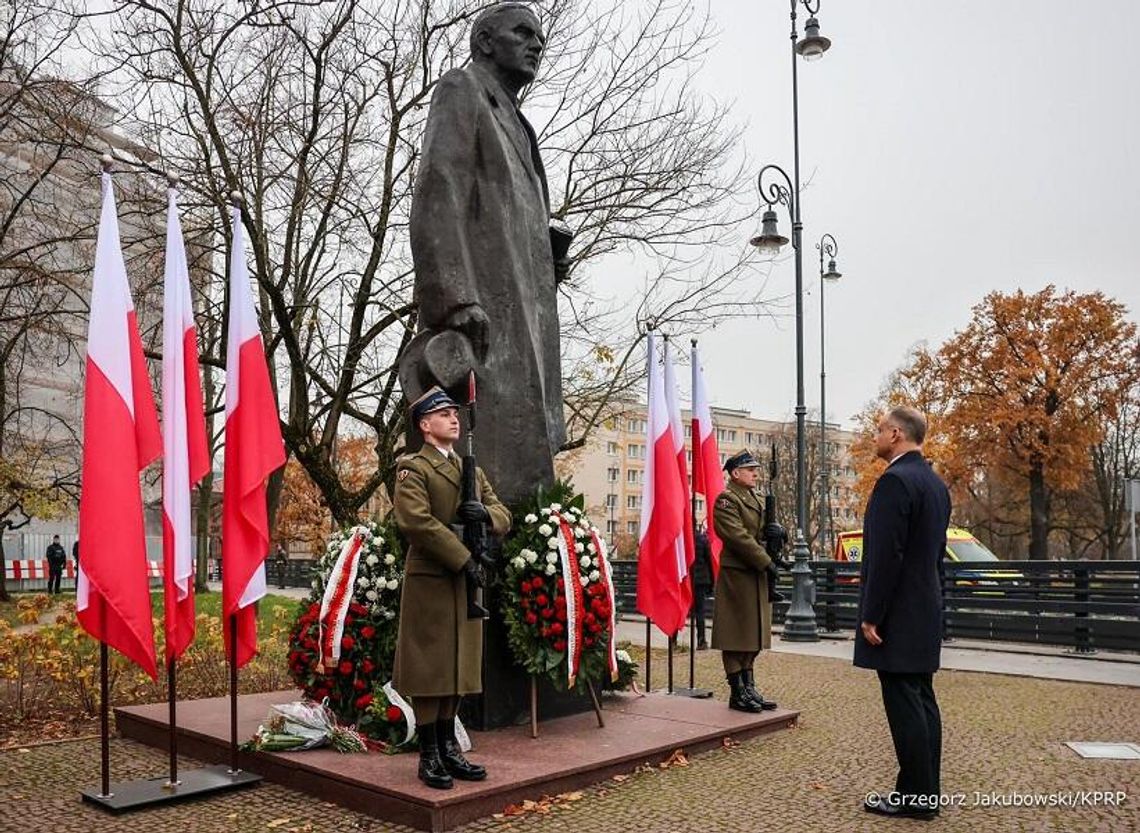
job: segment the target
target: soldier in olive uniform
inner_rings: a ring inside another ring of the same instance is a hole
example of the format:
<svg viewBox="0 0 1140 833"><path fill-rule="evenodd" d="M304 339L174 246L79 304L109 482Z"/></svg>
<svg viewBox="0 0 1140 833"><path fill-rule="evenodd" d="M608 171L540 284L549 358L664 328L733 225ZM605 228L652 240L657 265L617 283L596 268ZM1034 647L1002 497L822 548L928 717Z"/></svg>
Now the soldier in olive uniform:
<svg viewBox="0 0 1140 833"><path fill-rule="evenodd" d="M444 789L453 787L453 780L484 780L487 770L466 760L455 738L455 718L462 695L481 692L482 619L468 619L466 580L481 582L482 576L470 553L449 525L459 521L485 521L496 535L506 534L511 522L509 510L499 501L481 469L477 471L478 500L460 503L461 463L452 448L460 433L457 404L443 391L435 387L411 405L411 418L423 434L424 444L418 453L401 458L397 465L394 510L397 525L409 543L393 676L394 688L412 701L420 742L419 778L429 786Z"/></svg>
<svg viewBox="0 0 1140 833"><path fill-rule="evenodd" d="M763 525L763 502L755 491L760 462L746 450L730 458L725 465L729 480L726 490L717 498L713 515L715 530L723 545L715 596L712 647L721 651L726 674L731 689L730 708L750 712L776 708L776 703L765 699L755 688L753 665L761 648L771 648L772 603L769 593L775 574L773 563L787 538L786 532L777 523Z"/></svg>

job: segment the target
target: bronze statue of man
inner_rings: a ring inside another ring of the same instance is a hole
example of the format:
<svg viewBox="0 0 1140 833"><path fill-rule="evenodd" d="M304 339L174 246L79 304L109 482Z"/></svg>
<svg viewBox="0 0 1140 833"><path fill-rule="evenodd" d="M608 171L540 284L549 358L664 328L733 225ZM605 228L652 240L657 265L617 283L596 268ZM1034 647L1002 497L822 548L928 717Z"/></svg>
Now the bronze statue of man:
<svg viewBox="0 0 1140 833"><path fill-rule="evenodd" d="M547 183L535 132L518 107L518 92L534 79L546 40L532 9L520 3L501 3L486 10L475 20L470 37L472 63L444 74L433 93L411 210L410 227L419 331L400 359L400 378L409 402L436 383L462 398L469 369L477 371L480 412L488 415L476 435L477 456L506 503L515 503L553 481L553 456L565 440L555 277L565 277L567 235L551 226Z"/></svg>

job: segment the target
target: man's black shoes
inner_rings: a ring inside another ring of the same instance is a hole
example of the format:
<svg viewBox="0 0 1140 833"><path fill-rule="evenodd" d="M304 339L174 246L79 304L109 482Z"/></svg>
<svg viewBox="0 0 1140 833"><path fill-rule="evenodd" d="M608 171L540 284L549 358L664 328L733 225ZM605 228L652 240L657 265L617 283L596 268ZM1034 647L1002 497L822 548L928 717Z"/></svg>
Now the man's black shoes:
<svg viewBox="0 0 1140 833"><path fill-rule="evenodd" d="M934 820L939 814L939 809L916 805L910 805L901 800L891 801L889 797L883 797L873 794L864 801L864 810L870 813L891 818L910 818L920 820Z"/></svg>
<svg viewBox="0 0 1140 833"><path fill-rule="evenodd" d="M743 672L736 672L727 676L730 687L729 709L751 713L758 713L763 710L762 704L750 697L743 681Z"/></svg>

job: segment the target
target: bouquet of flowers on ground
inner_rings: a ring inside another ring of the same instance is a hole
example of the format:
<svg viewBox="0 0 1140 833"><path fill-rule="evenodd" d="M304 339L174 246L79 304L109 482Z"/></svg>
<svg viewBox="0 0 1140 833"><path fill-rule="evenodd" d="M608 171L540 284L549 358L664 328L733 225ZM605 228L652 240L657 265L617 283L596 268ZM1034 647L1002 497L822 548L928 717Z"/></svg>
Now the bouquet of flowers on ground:
<svg viewBox="0 0 1140 833"><path fill-rule="evenodd" d="M363 738L354 730L339 725L331 711L323 704L307 701L300 701L291 703L271 706L267 721L259 727L254 736L241 747L244 751L299 751L329 745L339 752L365 752L366 748Z"/></svg>
<svg viewBox="0 0 1140 833"><path fill-rule="evenodd" d="M589 682L599 688L606 678L619 676L619 668L614 641L614 598L612 581L603 538L584 514L582 495L575 495L569 483L558 482L550 492L539 494L534 503L524 509L524 521L504 547L506 559L503 594L503 612L516 661L534 675L546 675L557 688L583 690Z"/></svg>
<svg viewBox="0 0 1140 833"><path fill-rule="evenodd" d="M399 752L400 748L411 744L415 738L415 728L414 715L408 703L395 692L390 683L386 683L373 692L371 702L358 721L357 728L379 747L382 752Z"/></svg>

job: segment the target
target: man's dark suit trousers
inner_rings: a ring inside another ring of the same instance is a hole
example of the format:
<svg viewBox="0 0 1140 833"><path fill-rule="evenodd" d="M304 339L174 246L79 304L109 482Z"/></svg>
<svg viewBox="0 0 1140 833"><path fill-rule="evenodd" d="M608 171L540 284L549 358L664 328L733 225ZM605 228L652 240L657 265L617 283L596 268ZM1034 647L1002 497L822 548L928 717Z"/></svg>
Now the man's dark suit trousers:
<svg viewBox="0 0 1140 833"><path fill-rule="evenodd" d="M933 689L931 673L902 673L878 671L885 710L899 766L895 790L902 795L938 796L940 790L940 765L942 738L941 717Z"/></svg>

